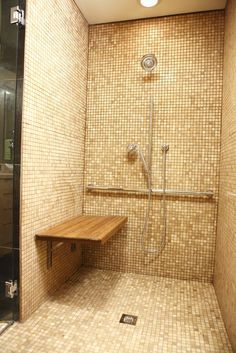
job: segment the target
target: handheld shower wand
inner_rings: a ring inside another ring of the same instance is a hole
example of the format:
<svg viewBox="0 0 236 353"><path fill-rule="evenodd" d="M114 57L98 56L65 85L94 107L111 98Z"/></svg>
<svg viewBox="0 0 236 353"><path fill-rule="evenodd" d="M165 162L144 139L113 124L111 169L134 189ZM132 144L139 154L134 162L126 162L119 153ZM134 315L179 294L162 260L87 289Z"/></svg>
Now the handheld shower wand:
<svg viewBox="0 0 236 353"><path fill-rule="evenodd" d="M138 155L140 159L144 169L148 176L150 176L150 171L149 169L146 161L142 150L139 144L135 144L133 143L128 145L127 150L129 156L132 156L136 154Z"/></svg>

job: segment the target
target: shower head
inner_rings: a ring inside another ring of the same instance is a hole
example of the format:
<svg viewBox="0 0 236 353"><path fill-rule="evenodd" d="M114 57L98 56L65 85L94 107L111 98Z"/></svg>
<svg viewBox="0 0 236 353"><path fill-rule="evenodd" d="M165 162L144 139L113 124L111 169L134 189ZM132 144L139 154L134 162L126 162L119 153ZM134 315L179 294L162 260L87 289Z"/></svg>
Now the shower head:
<svg viewBox="0 0 236 353"><path fill-rule="evenodd" d="M141 60L141 66L145 72L151 72L156 68L157 64L157 60L155 55L153 54L147 54L143 56Z"/></svg>

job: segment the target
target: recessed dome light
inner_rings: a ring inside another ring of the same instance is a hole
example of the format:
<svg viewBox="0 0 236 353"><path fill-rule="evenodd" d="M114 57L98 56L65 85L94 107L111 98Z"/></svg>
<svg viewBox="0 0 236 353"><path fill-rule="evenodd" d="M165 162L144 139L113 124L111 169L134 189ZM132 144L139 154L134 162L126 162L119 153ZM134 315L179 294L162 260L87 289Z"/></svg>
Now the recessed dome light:
<svg viewBox="0 0 236 353"><path fill-rule="evenodd" d="M159 0L140 0L140 4L144 7L148 7L147 8L156 6L158 4Z"/></svg>

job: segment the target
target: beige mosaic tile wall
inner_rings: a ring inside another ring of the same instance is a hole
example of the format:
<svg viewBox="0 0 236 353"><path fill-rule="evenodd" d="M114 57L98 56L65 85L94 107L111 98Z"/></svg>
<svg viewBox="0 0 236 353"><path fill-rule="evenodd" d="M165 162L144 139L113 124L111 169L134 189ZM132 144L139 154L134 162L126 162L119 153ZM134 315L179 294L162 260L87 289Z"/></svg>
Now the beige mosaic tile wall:
<svg viewBox="0 0 236 353"><path fill-rule="evenodd" d="M212 12L93 26L90 29L86 155L85 184L93 183L97 185L132 188L146 188L145 176L140 163L137 159L131 160L127 158L126 148L129 143L135 142L140 144L147 155L148 143L148 120L150 108L150 100L153 96L155 106L154 111L152 171L153 188L162 188L162 157L161 146L164 142L169 144L167 167L167 188L198 191L214 190L215 196L212 200L199 198L167 197L167 245L161 256L151 255L141 251L141 236L147 202L145 197L104 193L86 193L84 211L88 214L109 215L107 214L127 215L129 219L128 225L104 246L84 246L83 261L86 265L95 266L99 268L204 281L212 281L215 243L220 142L224 13L220 11ZM153 197L149 233L145 240L145 246L152 244L152 250L158 247L162 230L162 206L161 197ZM148 53L154 53L158 61L157 69L150 75L142 71L140 64L142 56Z"/></svg>
<svg viewBox="0 0 236 353"><path fill-rule="evenodd" d="M229 0L227 6L226 15L224 67L224 84L223 105L222 128L222 143L221 160L220 183L219 208L217 243L216 250L216 262L214 284L224 320L233 347L236 353L236 257L236 164L236 102L235 104L236 95L236 4L234 0Z"/></svg>
<svg viewBox="0 0 236 353"><path fill-rule="evenodd" d="M46 264L46 243L35 242L35 234L39 231L81 213L83 196L84 143L86 98L87 66L88 36L88 26L73 0L37 0L27 1L27 15L24 94L22 164L21 247L21 319L25 319L53 292L77 269L80 263L80 250L72 254L66 245L56 251L53 257L53 269L47 270Z"/></svg>

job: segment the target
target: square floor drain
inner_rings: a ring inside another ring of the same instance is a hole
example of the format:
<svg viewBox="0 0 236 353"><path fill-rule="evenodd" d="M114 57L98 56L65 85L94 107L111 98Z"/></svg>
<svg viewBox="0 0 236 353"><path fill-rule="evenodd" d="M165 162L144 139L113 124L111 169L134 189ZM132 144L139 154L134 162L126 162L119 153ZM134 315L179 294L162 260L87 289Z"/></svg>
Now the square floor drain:
<svg viewBox="0 0 236 353"><path fill-rule="evenodd" d="M135 326L137 322L138 317L133 315L124 314L123 313L119 322L121 323Z"/></svg>

